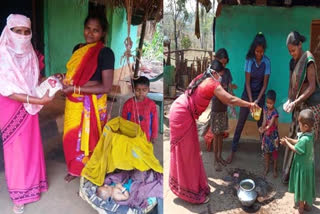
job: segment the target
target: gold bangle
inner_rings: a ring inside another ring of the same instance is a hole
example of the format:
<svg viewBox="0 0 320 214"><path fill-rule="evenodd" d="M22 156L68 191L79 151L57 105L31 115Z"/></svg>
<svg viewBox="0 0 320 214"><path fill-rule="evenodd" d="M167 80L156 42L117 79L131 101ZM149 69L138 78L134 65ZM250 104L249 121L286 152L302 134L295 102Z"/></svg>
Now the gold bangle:
<svg viewBox="0 0 320 214"><path fill-rule="evenodd" d="M80 95L81 89L79 85L78 92L79 96Z"/></svg>

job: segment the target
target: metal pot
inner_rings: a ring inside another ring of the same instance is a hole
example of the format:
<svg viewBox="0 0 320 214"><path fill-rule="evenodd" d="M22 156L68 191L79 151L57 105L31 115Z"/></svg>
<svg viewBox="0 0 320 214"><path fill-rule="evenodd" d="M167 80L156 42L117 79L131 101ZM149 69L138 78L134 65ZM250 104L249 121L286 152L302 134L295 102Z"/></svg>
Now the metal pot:
<svg viewBox="0 0 320 214"><path fill-rule="evenodd" d="M255 190L255 184L253 180L249 179L245 179L240 182L240 186L237 193L238 198L243 206L245 206L249 207L254 204L255 200L256 202L257 194Z"/></svg>

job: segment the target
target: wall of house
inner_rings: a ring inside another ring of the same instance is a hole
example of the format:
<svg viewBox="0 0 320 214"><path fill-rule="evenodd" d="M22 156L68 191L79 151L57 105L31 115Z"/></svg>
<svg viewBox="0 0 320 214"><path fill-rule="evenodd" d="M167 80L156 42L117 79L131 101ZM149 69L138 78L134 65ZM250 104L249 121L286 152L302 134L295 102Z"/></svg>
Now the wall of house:
<svg viewBox="0 0 320 214"><path fill-rule="evenodd" d="M290 58L286 45L286 39L289 32L295 30L306 36L307 40L303 45L303 49L309 49L311 22L314 19L320 19L320 12L319 8L311 7L294 7L290 8L278 7L256 6L228 6L224 5L221 14L217 19L216 26L216 50L222 47L226 48L229 54L230 61L227 67L231 70L234 81L239 87L235 92L237 96L241 96L244 86L245 79L244 68L245 57L252 41L257 32L261 32L265 35L267 42L267 48L265 54L271 59L271 74L268 89L274 89L277 93L277 98L276 107L280 114L279 122L288 124L291 120L291 115L282 111L282 105L287 99L287 95L289 80L289 62Z"/></svg>
<svg viewBox="0 0 320 214"><path fill-rule="evenodd" d="M73 49L76 44L85 42L83 35L83 23L87 15L88 7L88 0L71 0L67 1L63 0L56 0L54 1L46 0L44 9L45 17L44 23L45 33L45 51L46 73L47 76L56 73L62 73L66 72L65 66L71 55ZM127 30L126 13L124 9L115 9L117 11L107 10L107 17L109 24L108 40L105 44L113 49L115 56L115 69L119 69L121 67L120 63L120 59L125 50L124 41L127 36ZM137 26L131 26L131 37L134 44L132 50L136 47L137 33Z"/></svg>
<svg viewBox="0 0 320 214"><path fill-rule="evenodd" d="M44 29L45 38L44 36L45 44L45 61L46 65L45 70L46 77L55 73L66 73L66 68L65 66L72 53L74 46L79 43L84 42L83 33L83 22L87 16L88 6L88 0L82 1L82 2L75 0L63 1L65 0L56 0L54 1L46 0L44 6Z"/></svg>

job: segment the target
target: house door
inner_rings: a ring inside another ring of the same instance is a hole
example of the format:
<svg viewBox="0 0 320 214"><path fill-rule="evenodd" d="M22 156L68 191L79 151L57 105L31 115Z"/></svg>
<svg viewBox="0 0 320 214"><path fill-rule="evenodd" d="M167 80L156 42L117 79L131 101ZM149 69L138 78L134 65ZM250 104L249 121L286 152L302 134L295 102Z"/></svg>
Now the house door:
<svg viewBox="0 0 320 214"><path fill-rule="evenodd" d="M314 55L317 66L318 79L319 77L320 79L320 20L313 20L311 24L311 33L310 50L312 53Z"/></svg>

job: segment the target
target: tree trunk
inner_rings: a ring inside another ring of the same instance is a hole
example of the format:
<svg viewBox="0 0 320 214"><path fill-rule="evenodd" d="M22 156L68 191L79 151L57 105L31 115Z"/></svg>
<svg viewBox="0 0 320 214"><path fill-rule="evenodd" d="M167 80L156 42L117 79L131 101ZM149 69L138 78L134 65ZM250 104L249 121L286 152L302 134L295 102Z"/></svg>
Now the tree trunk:
<svg viewBox="0 0 320 214"><path fill-rule="evenodd" d="M174 16L174 32L175 46L175 50L178 50L178 41L177 28L176 30L177 26L176 27L177 23L177 18L178 17Z"/></svg>
<svg viewBox="0 0 320 214"><path fill-rule="evenodd" d="M212 40L213 44L213 52L215 52L215 40L216 32L215 34L216 26L216 17L212 17L214 18L213 23L212 29L213 41Z"/></svg>

